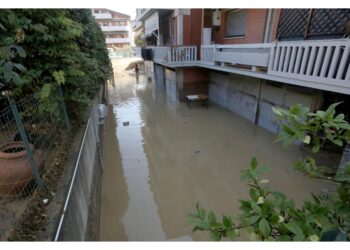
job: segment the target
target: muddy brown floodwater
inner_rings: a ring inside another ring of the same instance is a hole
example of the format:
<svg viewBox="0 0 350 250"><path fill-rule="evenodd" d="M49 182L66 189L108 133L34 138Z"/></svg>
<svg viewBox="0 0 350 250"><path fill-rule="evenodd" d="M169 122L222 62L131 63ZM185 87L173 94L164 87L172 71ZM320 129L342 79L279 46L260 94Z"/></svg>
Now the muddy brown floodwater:
<svg viewBox="0 0 350 250"><path fill-rule="evenodd" d="M328 183L307 178L291 168L291 163L298 159L302 153L295 145L285 149L280 144L272 142L276 136L245 119L217 105L211 103L208 109L195 104L189 110L184 103L175 101L166 95L164 89L158 87L141 74L137 82L134 73L123 70L132 59L113 60L115 75L115 86L109 86L109 115L106 121L104 135L104 160L105 168L102 186L100 240L120 241L209 240L208 234L201 232L192 234L187 215L194 211L197 200L204 208L215 211L217 215L238 213L238 199L248 198L248 188L240 179L240 171L248 167L252 156L256 156L260 164L269 167L269 171L266 175L273 189L280 191L295 199L297 204L310 197L311 192L320 193L324 187L331 188Z"/></svg>

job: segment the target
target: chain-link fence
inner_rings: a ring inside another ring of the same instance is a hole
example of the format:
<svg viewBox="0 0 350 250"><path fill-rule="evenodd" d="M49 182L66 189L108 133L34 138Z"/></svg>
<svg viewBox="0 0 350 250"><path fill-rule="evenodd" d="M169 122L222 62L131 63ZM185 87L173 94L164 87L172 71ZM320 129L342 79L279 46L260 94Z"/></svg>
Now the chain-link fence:
<svg viewBox="0 0 350 250"><path fill-rule="evenodd" d="M101 147L101 143L103 127L103 120L107 113L107 109L105 105L101 104L105 99L106 94L104 87L91 105L89 115L80 144L77 154L73 173L67 194L55 234L54 241L72 241L97 240L99 232L99 214L102 175L103 171L103 159Z"/></svg>
<svg viewBox="0 0 350 250"><path fill-rule="evenodd" d="M53 153L60 139L60 130L67 129L67 125L53 118L51 114L40 109L40 97L34 94L16 101L10 96L0 96L0 240L7 240L8 237L31 199L33 191L37 188L43 192L45 188L41 178L45 171L45 167L51 162ZM62 95L61 107L62 117L67 117Z"/></svg>

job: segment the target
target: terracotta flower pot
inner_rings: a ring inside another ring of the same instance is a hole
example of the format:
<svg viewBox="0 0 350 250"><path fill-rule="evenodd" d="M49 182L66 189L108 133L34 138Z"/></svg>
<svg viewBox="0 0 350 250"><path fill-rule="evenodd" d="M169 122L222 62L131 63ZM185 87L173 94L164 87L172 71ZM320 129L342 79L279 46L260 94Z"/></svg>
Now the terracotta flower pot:
<svg viewBox="0 0 350 250"><path fill-rule="evenodd" d="M35 179L33 174L29 158L25 149L24 143L20 141L16 142L11 142L0 145L0 197L6 198L10 198L24 195L28 192L24 192L25 188ZM43 151L39 150L34 150L33 144L30 144L30 148L31 148L34 154L34 158L39 168L39 172L43 168L44 162Z"/></svg>

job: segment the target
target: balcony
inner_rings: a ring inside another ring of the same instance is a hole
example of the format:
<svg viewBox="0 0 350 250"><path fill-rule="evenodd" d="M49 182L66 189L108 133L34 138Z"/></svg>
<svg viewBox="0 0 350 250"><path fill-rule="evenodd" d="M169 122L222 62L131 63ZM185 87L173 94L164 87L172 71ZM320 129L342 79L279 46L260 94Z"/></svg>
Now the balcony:
<svg viewBox="0 0 350 250"><path fill-rule="evenodd" d="M278 42L267 44L222 45L211 45L201 46L201 58L199 65L203 67L270 80L319 89L347 94L350 94L350 39L339 39L337 40L325 40L282 42Z"/></svg>
<svg viewBox="0 0 350 250"><path fill-rule="evenodd" d="M268 70L268 74L276 76L320 83L333 86L343 86L350 89L350 39L340 39L338 40L298 41L296 42L282 42L276 43L271 51Z"/></svg>
<svg viewBox="0 0 350 250"><path fill-rule="evenodd" d="M189 66L195 64L197 61L197 46L179 46L175 47L154 47L152 48L153 52L153 57L154 61L162 64L166 64L180 66L184 65Z"/></svg>
<svg viewBox="0 0 350 250"><path fill-rule="evenodd" d="M265 68L268 66L270 50L272 45L270 44L240 44L238 45L211 45L201 46L201 62L211 65L227 66L234 65L237 67L251 67L252 70L256 71L258 67Z"/></svg>
<svg viewBox="0 0 350 250"><path fill-rule="evenodd" d="M96 19L110 19L112 18L112 14L110 13L93 13L93 15L95 18Z"/></svg>
<svg viewBox="0 0 350 250"><path fill-rule="evenodd" d="M200 67L259 78L274 81L346 94L350 94L350 39L339 39L335 40L316 40L254 44L222 45L202 45L200 51L200 60L197 60L197 46L162 47L153 47L153 58L154 62L170 67Z"/></svg>
<svg viewBox="0 0 350 250"><path fill-rule="evenodd" d="M106 42L107 44L114 43L130 43L130 39L128 38L106 38Z"/></svg>
<svg viewBox="0 0 350 250"><path fill-rule="evenodd" d="M106 32L113 31L126 31L130 30L128 28L128 26L101 26L102 31Z"/></svg>

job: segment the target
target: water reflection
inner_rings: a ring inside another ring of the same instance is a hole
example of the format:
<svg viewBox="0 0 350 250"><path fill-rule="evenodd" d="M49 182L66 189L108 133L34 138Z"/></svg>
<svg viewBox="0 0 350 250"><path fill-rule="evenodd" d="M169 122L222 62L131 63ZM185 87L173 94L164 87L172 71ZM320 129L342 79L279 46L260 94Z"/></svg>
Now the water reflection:
<svg viewBox="0 0 350 250"><path fill-rule="evenodd" d="M113 107L114 113L117 120L117 138L119 142L119 148L122 160L122 166L124 170L124 177L127 184L129 197L128 208L124 214L123 223L129 240L165 240L164 232L161 227L161 223L157 212L157 208L153 198L153 194L150 190L149 179L149 171L148 162L143 149L143 138L141 133L141 129L144 125L144 121L141 117L141 106L138 98L129 96L128 100L119 103ZM144 83L140 84L136 86L136 90L141 90L145 88ZM135 96L135 91L131 93Z"/></svg>

